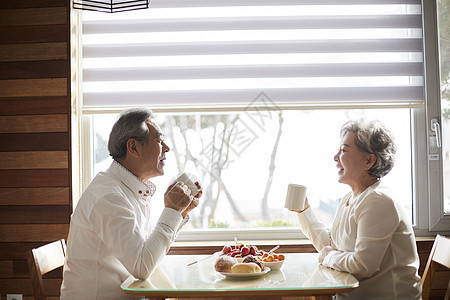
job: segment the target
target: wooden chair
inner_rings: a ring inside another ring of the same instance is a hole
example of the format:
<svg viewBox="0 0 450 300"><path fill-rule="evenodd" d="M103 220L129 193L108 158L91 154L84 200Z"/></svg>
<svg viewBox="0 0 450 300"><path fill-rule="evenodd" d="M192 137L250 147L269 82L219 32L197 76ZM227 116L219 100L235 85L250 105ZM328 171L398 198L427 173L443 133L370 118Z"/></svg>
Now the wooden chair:
<svg viewBox="0 0 450 300"><path fill-rule="evenodd" d="M423 300L428 300L430 296L431 287L436 270L439 264L444 266L450 269L450 239L440 235L437 235L435 240L431 251L423 274L422 281L423 290L422 293ZM450 283L449 281L445 296L444 300L448 300L450 296Z"/></svg>
<svg viewBox="0 0 450 300"><path fill-rule="evenodd" d="M59 240L31 250L27 252L27 259L30 273L30 277L34 294L35 300L46 300L46 295L42 276L47 273L64 265L64 261L66 250L66 244L64 239Z"/></svg>

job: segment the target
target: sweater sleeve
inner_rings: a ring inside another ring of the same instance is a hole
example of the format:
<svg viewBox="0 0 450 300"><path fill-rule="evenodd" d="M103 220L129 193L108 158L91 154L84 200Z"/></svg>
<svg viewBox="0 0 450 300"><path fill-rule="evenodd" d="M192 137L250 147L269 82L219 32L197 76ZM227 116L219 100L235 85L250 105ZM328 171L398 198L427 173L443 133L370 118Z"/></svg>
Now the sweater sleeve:
<svg viewBox="0 0 450 300"><path fill-rule="evenodd" d="M331 240L330 236L329 231L323 223L318 220L311 207L302 212L298 214L298 218L300 223L301 230L308 238L313 244L317 251L320 251L323 247L331 245Z"/></svg>

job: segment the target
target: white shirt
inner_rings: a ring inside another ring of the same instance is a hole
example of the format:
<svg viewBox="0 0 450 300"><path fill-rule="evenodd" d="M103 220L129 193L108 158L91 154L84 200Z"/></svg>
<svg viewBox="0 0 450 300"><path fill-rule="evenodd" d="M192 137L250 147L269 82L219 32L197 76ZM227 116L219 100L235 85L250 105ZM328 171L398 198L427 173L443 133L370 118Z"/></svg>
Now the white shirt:
<svg viewBox="0 0 450 300"><path fill-rule="evenodd" d="M183 223L181 213L169 208L164 209L154 229L151 227L149 202L155 190L155 186L151 183L145 184L120 164L114 161L108 170L97 175L83 194L71 218L66 257L63 274L63 281L61 289L61 300L84 299L136 299L121 291L120 284L130 275L144 279L149 276L169 249Z"/></svg>
<svg viewBox="0 0 450 300"><path fill-rule="evenodd" d="M378 181L358 196L353 198L351 193L347 194L342 200L338 207L336 215L330 230L316 218L312 209L308 209L298 215L302 231L312 242L315 247L319 252L324 246L331 246L338 250L330 252L323 261L323 265L335 269L353 274L360 282L360 287L352 292L338 295L336 299L390 299L401 300L421 299L421 280L418 275L419 259L417 252L414 234L408 216L403 214L401 207L384 192Z"/></svg>

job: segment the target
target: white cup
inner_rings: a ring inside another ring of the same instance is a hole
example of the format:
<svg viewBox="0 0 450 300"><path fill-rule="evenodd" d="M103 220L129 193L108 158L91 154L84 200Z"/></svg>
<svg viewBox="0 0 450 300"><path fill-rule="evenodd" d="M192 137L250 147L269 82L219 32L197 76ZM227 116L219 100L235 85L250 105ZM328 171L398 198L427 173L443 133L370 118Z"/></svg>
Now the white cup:
<svg viewBox="0 0 450 300"><path fill-rule="evenodd" d="M195 197L198 193L199 192L199 188L195 185L195 182L200 182L196 176L190 173L182 173L178 175L172 182L178 182L180 181L187 185L191 192L191 195Z"/></svg>
<svg viewBox="0 0 450 300"><path fill-rule="evenodd" d="M305 201L306 197L306 192L307 188L305 186L301 185L293 184L289 184L288 187L285 204L285 208L292 210L300 211L304 210Z"/></svg>

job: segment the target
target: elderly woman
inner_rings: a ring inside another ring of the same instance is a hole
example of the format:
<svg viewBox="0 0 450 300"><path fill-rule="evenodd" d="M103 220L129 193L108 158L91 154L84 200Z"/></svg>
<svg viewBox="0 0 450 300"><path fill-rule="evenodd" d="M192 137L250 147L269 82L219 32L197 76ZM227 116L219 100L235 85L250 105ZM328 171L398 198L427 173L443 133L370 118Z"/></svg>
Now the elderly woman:
<svg viewBox="0 0 450 300"><path fill-rule="evenodd" d="M403 213L400 206L382 187L381 178L390 172L393 166L396 147L392 135L379 122L350 121L342 126L340 149L334 158L338 169L338 182L350 185L351 191L342 198L330 230L318 221L307 200L303 211L297 211L302 231L312 242L319 253L319 263L330 268L351 273L360 281L360 287L351 292L338 295L336 299L421 299L421 283L418 274L419 260L416 247L414 234L407 214Z"/></svg>

